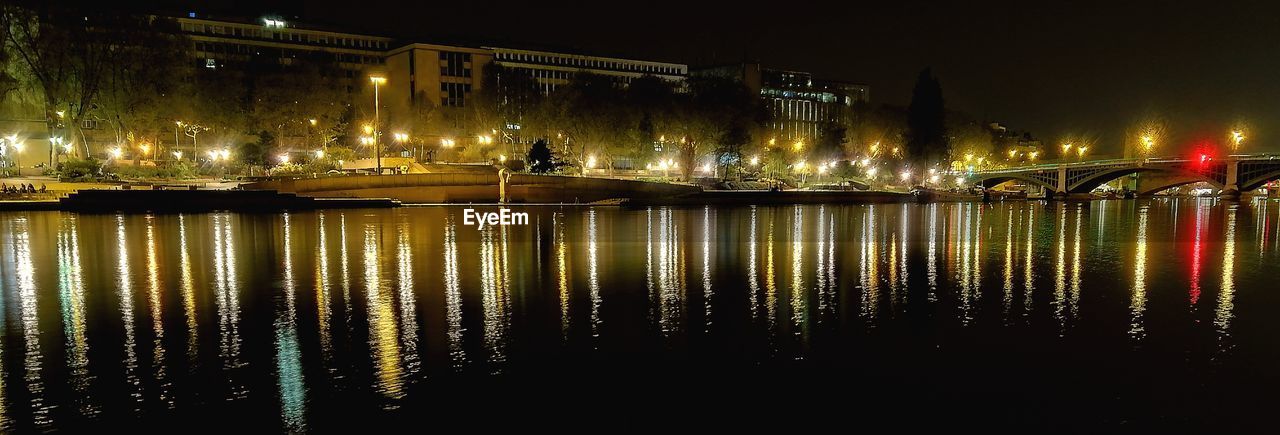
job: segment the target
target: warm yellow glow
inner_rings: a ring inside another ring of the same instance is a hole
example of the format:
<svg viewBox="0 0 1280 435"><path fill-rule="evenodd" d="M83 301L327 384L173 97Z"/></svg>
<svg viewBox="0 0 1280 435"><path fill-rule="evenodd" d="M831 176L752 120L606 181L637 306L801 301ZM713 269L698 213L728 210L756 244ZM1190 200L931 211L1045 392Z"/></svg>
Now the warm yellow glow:
<svg viewBox="0 0 1280 435"><path fill-rule="evenodd" d="M449 138L442 138L441 141L441 146L443 147L450 148L454 146L455 145L455 141L453 139Z"/></svg>
<svg viewBox="0 0 1280 435"><path fill-rule="evenodd" d="M588 156L585 163L587 168L590 169L594 168L596 166L597 162L596 158L592 155L593 156Z"/></svg>
<svg viewBox="0 0 1280 435"><path fill-rule="evenodd" d="M1072 144L1070 143L1064 143L1062 146L1062 151L1064 155L1068 154L1071 148L1072 148Z"/></svg>
<svg viewBox="0 0 1280 435"><path fill-rule="evenodd" d="M864 158L858 163L862 166L868 166L870 163L871 162L869 158Z"/></svg>
<svg viewBox="0 0 1280 435"><path fill-rule="evenodd" d="M1244 133L1240 130L1235 130L1231 132L1231 138L1233 145L1233 149L1238 149L1241 144L1245 138Z"/></svg>
<svg viewBox="0 0 1280 435"><path fill-rule="evenodd" d="M964 161L967 162L969 162L973 160L974 159L974 155L971 153L967 153L964 157Z"/></svg>
<svg viewBox="0 0 1280 435"><path fill-rule="evenodd" d="M900 154L900 149L899 147L895 147L891 149L892 153L892 154L896 156Z"/></svg>
<svg viewBox="0 0 1280 435"><path fill-rule="evenodd" d="M963 185L965 181L965 178L963 177L957 177L956 179L956 183L959 185Z"/></svg>
<svg viewBox="0 0 1280 435"><path fill-rule="evenodd" d="M290 156L287 154L282 154L278 156L278 158L281 164L288 164L290 161Z"/></svg>
<svg viewBox="0 0 1280 435"><path fill-rule="evenodd" d="M931 175L929 179L931 183L938 183L940 179L940 176L938 175Z"/></svg>
<svg viewBox="0 0 1280 435"><path fill-rule="evenodd" d="M182 159L183 153L182 151L175 151L171 154L173 155L175 159L180 160Z"/></svg>
<svg viewBox="0 0 1280 435"><path fill-rule="evenodd" d="M370 80L373 84L377 85L381 85L386 83L386 78L382 76L378 76L374 75L370 76Z"/></svg>
<svg viewBox="0 0 1280 435"><path fill-rule="evenodd" d="M369 135L373 133L373 126L370 124L364 124L362 128L365 134Z"/></svg>
<svg viewBox="0 0 1280 435"><path fill-rule="evenodd" d="M393 133L393 139L397 142L403 143L404 142L408 141L409 137L409 135L405 133L401 133L397 132L398 133Z"/></svg>
<svg viewBox="0 0 1280 435"><path fill-rule="evenodd" d="M117 147L110 150L110 155L111 153L112 157L117 159L121 158L123 154L123 150L121 148Z"/></svg>
<svg viewBox="0 0 1280 435"><path fill-rule="evenodd" d="M710 173L711 171L711 165L709 164L703 164L700 168L702 172L706 173Z"/></svg>
<svg viewBox="0 0 1280 435"><path fill-rule="evenodd" d="M219 157L219 152L216 150L209 150L208 153L210 157L211 160L217 160Z"/></svg>
<svg viewBox="0 0 1280 435"><path fill-rule="evenodd" d="M139 148L142 152L145 155L149 153L151 148L151 144L144 143L140 145L139 144Z"/></svg>
<svg viewBox="0 0 1280 435"><path fill-rule="evenodd" d="M1077 154L1079 157L1083 157L1087 152L1088 148L1087 146L1079 146L1081 147L1077 147Z"/></svg>
<svg viewBox="0 0 1280 435"><path fill-rule="evenodd" d="M794 165L795 170L802 170L805 168L806 164L807 163L803 160L799 160L801 161L797 161Z"/></svg>
<svg viewBox="0 0 1280 435"><path fill-rule="evenodd" d="M1038 157L1039 153L1039 151L1033 151L1029 153L1028 152L1028 156L1029 160L1034 160Z"/></svg>
<svg viewBox="0 0 1280 435"><path fill-rule="evenodd" d="M507 159L507 157L504 153L503 155L499 155L499 162L505 162Z"/></svg>
<svg viewBox="0 0 1280 435"><path fill-rule="evenodd" d="M325 154L326 153L322 150L317 150L313 152L316 159L320 159L324 158Z"/></svg>
<svg viewBox="0 0 1280 435"><path fill-rule="evenodd" d="M866 170L866 175L869 177L873 177L877 174L877 169L879 168L873 167L870 168Z"/></svg>
<svg viewBox="0 0 1280 435"><path fill-rule="evenodd" d="M873 143L870 148L870 152L873 156L874 155L878 153L880 143L878 141L874 143Z"/></svg>
<svg viewBox="0 0 1280 435"><path fill-rule="evenodd" d="M772 146L776 145L776 138L772 138L768 141L768 145L770 146Z"/></svg>
<svg viewBox="0 0 1280 435"><path fill-rule="evenodd" d="M223 149L219 151L219 153L220 157L224 160L226 160L230 158L230 151L226 149Z"/></svg>
<svg viewBox="0 0 1280 435"><path fill-rule="evenodd" d="M1015 158L1017 155L1017 150L1015 149L1010 149L1008 152L1009 159L1010 158Z"/></svg>
<svg viewBox="0 0 1280 435"><path fill-rule="evenodd" d="M803 141L801 140L797 140L793 145L793 150L797 152L802 151L805 145Z"/></svg>
<svg viewBox="0 0 1280 435"><path fill-rule="evenodd" d="M760 160L758 156L757 155L753 155L750 159L750 165L754 166L758 165Z"/></svg>
<svg viewBox="0 0 1280 435"><path fill-rule="evenodd" d="M24 149L25 145L23 142L19 142L13 141L12 143L12 147L14 148L16 152L21 153Z"/></svg>
<svg viewBox="0 0 1280 435"><path fill-rule="evenodd" d="M912 173L908 170L903 170L905 171L901 172L900 176L903 181L907 181L911 179Z"/></svg>
<svg viewBox="0 0 1280 435"><path fill-rule="evenodd" d="M313 118L314 119L309 119L309 122L311 126L316 126L317 122L317 120Z"/></svg>

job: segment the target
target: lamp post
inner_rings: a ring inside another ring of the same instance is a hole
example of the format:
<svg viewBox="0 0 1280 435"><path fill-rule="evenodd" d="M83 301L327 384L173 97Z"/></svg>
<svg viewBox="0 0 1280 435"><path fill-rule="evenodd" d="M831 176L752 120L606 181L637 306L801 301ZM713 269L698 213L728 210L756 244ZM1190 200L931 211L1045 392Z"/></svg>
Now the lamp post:
<svg viewBox="0 0 1280 435"><path fill-rule="evenodd" d="M15 165L17 169L17 175L21 178L21 172L20 155L24 148L24 144L11 137L10 142L15 152L14 157Z"/></svg>
<svg viewBox="0 0 1280 435"><path fill-rule="evenodd" d="M380 107L379 109L379 87L386 82L386 78L382 76L370 76L370 79L374 86L375 90L375 116L373 132L373 136L375 159L376 173L381 175L382 173L379 137Z"/></svg>

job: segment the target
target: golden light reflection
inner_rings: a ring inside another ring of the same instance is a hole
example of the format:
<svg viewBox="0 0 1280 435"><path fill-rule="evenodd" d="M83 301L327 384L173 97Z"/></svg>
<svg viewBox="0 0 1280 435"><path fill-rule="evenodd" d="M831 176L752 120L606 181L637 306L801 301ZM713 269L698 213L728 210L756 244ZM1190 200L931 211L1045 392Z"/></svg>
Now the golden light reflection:
<svg viewBox="0 0 1280 435"><path fill-rule="evenodd" d="M187 358L189 367L196 367L198 359L198 329L193 272L186 232L186 216L180 214L178 218L180 269L180 281L184 312L187 330Z"/></svg>
<svg viewBox="0 0 1280 435"><path fill-rule="evenodd" d="M64 331L67 342L67 368L70 373L70 383L80 397L78 410L81 415L88 416L97 415L99 411L90 398L92 394L89 369L89 347L85 314L86 308L84 281L78 234L78 217L73 215L64 217L58 235L58 257L59 291ZM3 401L0 399L0 430L6 427L3 420Z"/></svg>
<svg viewBox="0 0 1280 435"><path fill-rule="evenodd" d="M767 322L767 331L768 329L771 344L770 348L773 353L777 351L776 335L777 331L778 289L776 283L776 274L774 248L774 219L769 218L769 226L766 241L765 290L765 307Z"/></svg>
<svg viewBox="0 0 1280 435"><path fill-rule="evenodd" d="M587 231L588 249L589 285L591 301L591 330L593 339L598 339L600 335L600 329L602 322L600 315L600 308L602 301L600 290L600 284L598 260L597 223L596 208L591 208L588 213L588 224ZM504 255L506 251L505 246L505 226L504 231Z"/></svg>
<svg viewBox="0 0 1280 435"><path fill-rule="evenodd" d="M1058 322L1060 338L1065 335L1066 302L1065 298L1066 274L1065 270L1066 254L1066 205L1058 207L1058 217L1055 229L1057 236L1055 270L1054 305L1054 317Z"/></svg>
<svg viewBox="0 0 1280 435"><path fill-rule="evenodd" d="M864 218L864 223L862 231L862 247L860 261L861 282L863 290L861 294L861 314L867 321L870 326L878 316L879 302L880 298L879 291L879 279L877 271L878 261L877 251L879 247L876 238L875 218L876 214L875 205L868 205Z"/></svg>
<svg viewBox="0 0 1280 435"><path fill-rule="evenodd" d="M758 238L757 231L758 210L756 206L752 204L749 224L748 241L748 256L747 273L749 296L748 306L753 321L758 319L760 315L759 304L760 290L758 268Z"/></svg>
<svg viewBox="0 0 1280 435"><path fill-rule="evenodd" d="M664 337L670 338L679 335L683 328L684 305L685 301L683 277L683 257L680 242L682 237L674 220L672 208L659 209L657 271L659 325Z"/></svg>
<svg viewBox="0 0 1280 435"><path fill-rule="evenodd" d="M153 330L153 368L155 373L154 378L160 389L158 393L158 399L172 409L175 404L170 394L171 382L167 378L165 358L165 350L163 346L164 336L163 310L161 295L161 284L159 278L159 267L155 235L154 216L146 216L146 250L148 293L148 299Z"/></svg>
<svg viewBox="0 0 1280 435"><path fill-rule="evenodd" d="M40 342L39 315L35 277L35 266L32 258L30 221L25 217L21 217L14 222L13 241L15 273L22 325L25 355L24 362L26 388L29 395L28 401L31 407L32 420L37 427L46 427L52 424L52 405L46 403L44 381L42 377L43 361Z"/></svg>
<svg viewBox="0 0 1280 435"><path fill-rule="evenodd" d="M826 230L825 206L820 205L818 210L817 235L818 233L815 266L815 285L818 298L818 314L817 321L820 325L828 308L829 302L827 298L828 294L827 289L828 284L826 272L827 262L828 262L826 249L827 245Z"/></svg>
<svg viewBox="0 0 1280 435"><path fill-rule="evenodd" d="M1013 278L1013 262L1014 244L1013 220L1014 215L1011 209L1005 211L1007 216L1006 222L1005 247L1005 259L1003 277L1002 313L1006 318L1006 320L1012 304L1014 283Z"/></svg>
<svg viewBox="0 0 1280 435"><path fill-rule="evenodd" d="M972 213L972 204L965 204L961 225L957 225L957 229L962 233L955 239L959 245L958 251L960 269L959 273L960 285L960 299L961 323L966 326L974 320L973 307L973 302L978 299L973 283L974 271L971 266L973 259L978 255L974 251L974 244L971 239L974 231ZM957 211L957 217L962 216Z"/></svg>
<svg viewBox="0 0 1280 435"><path fill-rule="evenodd" d="M236 252L229 214L218 214L213 217L214 247L215 300L217 305L220 332L219 355L223 363L223 369L229 389L228 397L235 400L247 397L248 391L238 378L241 369L247 365L240 360L240 349L242 342L239 332L240 315Z"/></svg>
<svg viewBox="0 0 1280 435"><path fill-rule="evenodd" d="M1221 347L1227 347L1225 340L1230 337L1230 328L1234 315L1234 303L1235 283L1234 279L1237 217L1237 205L1232 204L1227 207L1226 211L1227 225L1224 243L1221 290L1218 295L1217 305L1214 321Z"/></svg>
<svg viewBox="0 0 1280 435"><path fill-rule="evenodd" d="M804 246L803 227L803 207L795 205L792 223L792 232L791 241L792 249L791 256L792 264L791 291L790 300L792 319L795 329L794 334L800 339L803 344L807 345L808 329L807 297L803 274L803 250ZM802 358L804 353L800 353L797 357Z"/></svg>
<svg viewBox="0 0 1280 435"><path fill-rule="evenodd" d="M369 341L376 378L374 387L384 396L393 399L401 399L404 394L400 352L397 320L391 295L384 291L382 284L380 249L380 232L375 224L366 224L363 229L363 257L365 291L368 319Z"/></svg>
<svg viewBox="0 0 1280 435"><path fill-rule="evenodd" d="M315 293L317 308L317 330L319 338L322 362L331 375L336 374L336 367L332 367L333 349L333 343L330 320L331 322L332 303L329 290L329 269L328 238L324 212L318 212L317 217L317 225L318 239L316 248Z"/></svg>
<svg viewBox="0 0 1280 435"><path fill-rule="evenodd" d="M1079 303L1081 294L1081 246L1083 214L1084 204L1077 204L1075 220L1075 227L1073 244L1072 265L1070 276L1070 284L1069 297L1068 301L1070 314L1073 319L1078 319L1080 315L1079 310Z"/></svg>
<svg viewBox="0 0 1280 435"><path fill-rule="evenodd" d="M712 317L712 306L711 302L713 294L711 270L711 206L706 206L703 211L702 234L702 279L704 314L704 332L710 332ZM592 238L591 257L593 263L595 258L594 249L594 238ZM594 213L592 216L591 226L594 227ZM595 268L593 264L591 269L594 274Z"/></svg>
<svg viewBox="0 0 1280 435"><path fill-rule="evenodd" d="M1135 272L1130 306L1131 322L1129 334L1134 340L1142 340L1145 336L1145 328L1143 322L1143 316L1146 306L1146 274L1148 206L1140 206L1137 234L1134 266Z"/></svg>
<svg viewBox="0 0 1280 435"><path fill-rule="evenodd" d="M935 202L928 205L929 209L928 245L926 273L929 287L928 298L929 302L937 302L937 297L938 281L937 258L938 254L937 250L938 218L938 203Z"/></svg>
<svg viewBox="0 0 1280 435"><path fill-rule="evenodd" d="M132 289L132 278L130 269L128 248L123 215L116 215L117 253L117 274L118 292L120 300L120 309L125 331L125 358L123 362L126 380L132 387L130 394L136 403L141 403L143 398L141 381L136 372L138 365L136 350L136 340L134 326L134 313Z"/></svg>
<svg viewBox="0 0 1280 435"><path fill-rule="evenodd" d="M400 333L400 340L403 346L403 370L407 379L413 379L418 372L421 364L417 349L418 335L418 321L416 311L416 299L414 287L413 257L411 239L412 225L406 220L398 225L397 232L397 297L399 305Z"/></svg>
<svg viewBox="0 0 1280 435"><path fill-rule="evenodd" d="M567 249L563 225L563 215L557 212L553 217L553 237L555 241L558 291L561 313L561 334L563 340L567 340L571 324L571 294L569 284L567 258Z"/></svg>
<svg viewBox="0 0 1280 435"><path fill-rule="evenodd" d="M1027 234L1025 247L1024 270L1023 318L1029 317L1034 305L1034 286L1033 257L1035 218L1036 211L1027 206Z"/></svg>
<svg viewBox="0 0 1280 435"><path fill-rule="evenodd" d="M447 325L446 331L451 362L455 371L461 370L466 362L466 354L462 344L464 330L462 326L461 297L459 277L458 252L456 225L450 216L446 221L443 259L444 265L445 302Z"/></svg>
<svg viewBox="0 0 1280 435"><path fill-rule="evenodd" d="M483 334L485 346L488 352L488 361L492 374L500 373L506 360L506 342L508 334L509 316L507 309L507 302L509 295L509 287L505 273L500 243L501 234L495 237L497 231L505 231L506 226L499 230L489 227L481 233L480 273L482 296L482 305L484 313Z"/></svg>

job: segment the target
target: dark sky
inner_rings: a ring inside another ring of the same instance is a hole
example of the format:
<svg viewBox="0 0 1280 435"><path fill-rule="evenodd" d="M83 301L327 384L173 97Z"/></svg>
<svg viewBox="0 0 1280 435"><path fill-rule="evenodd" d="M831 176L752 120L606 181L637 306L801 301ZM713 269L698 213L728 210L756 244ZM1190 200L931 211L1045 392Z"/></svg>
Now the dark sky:
<svg viewBox="0 0 1280 435"><path fill-rule="evenodd" d="M464 1L275 2L267 1L199 2L198 10L242 11L248 17L271 11L301 19L431 42L458 40L512 44L540 44L598 53L683 62L696 65L756 58L767 66L813 72L820 77L871 84L873 103L906 104L917 72L928 65L940 79L948 106L982 119L998 121L1053 143L1066 134L1096 135L1099 148L1119 149L1127 128L1149 114L1164 117L1171 126L1170 148L1224 139L1229 125L1239 119L1250 122L1253 149L1263 148L1269 138L1280 136L1280 6L1259 3L1200 2L1192 8L1161 2L1080 6L1063 2L955 3L934 5L904 1L850 2L828 5L796 1L696 3L692 1L504 2Z"/></svg>

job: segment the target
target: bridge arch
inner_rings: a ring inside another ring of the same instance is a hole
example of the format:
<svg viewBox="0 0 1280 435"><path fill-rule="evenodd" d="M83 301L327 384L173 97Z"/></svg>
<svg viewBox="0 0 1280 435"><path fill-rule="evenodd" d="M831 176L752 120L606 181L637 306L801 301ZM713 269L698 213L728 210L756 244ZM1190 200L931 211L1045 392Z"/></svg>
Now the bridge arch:
<svg viewBox="0 0 1280 435"><path fill-rule="evenodd" d="M1056 191L1058 187L1045 182L1025 175L1013 173L1003 173L999 174L992 174L988 176L981 176L976 182L985 188L992 188L1001 184L1012 181L1020 181L1025 183L1042 187L1050 191Z"/></svg>
<svg viewBox="0 0 1280 435"><path fill-rule="evenodd" d="M1270 171L1240 182L1238 186L1240 192L1252 191L1261 187L1268 182L1280 179L1280 169L1275 169Z"/></svg>
<svg viewBox="0 0 1280 435"><path fill-rule="evenodd" d="M1071 193L1088 193L1105 183L1133 174L1143 173L1151 175L1156 181L1153 186L1140 186L1138 194L1150 194L1173 187L1202 181L1211 183L1220 188L1222 187L1221 183L1205 175L1192 171L1162 167L1133 166L1129 167L1118 167L1105 170L1101 170L1072 181L1067 190Z"/></svg>

